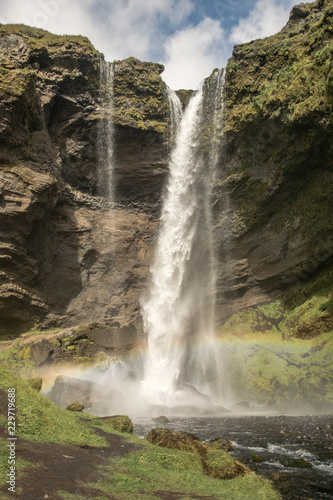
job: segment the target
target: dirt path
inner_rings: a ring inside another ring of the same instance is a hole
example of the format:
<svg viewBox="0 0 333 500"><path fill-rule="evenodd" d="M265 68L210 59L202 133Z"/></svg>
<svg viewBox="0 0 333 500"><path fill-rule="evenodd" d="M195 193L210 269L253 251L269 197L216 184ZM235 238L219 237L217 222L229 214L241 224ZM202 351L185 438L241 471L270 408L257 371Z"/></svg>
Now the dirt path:
<svg viewBox="0 0 333 500"><path fill-rule="evenodd" d="M43 443L32 442L22 438L18 438L16 451L17 457L39 466L25 468L24 474L17 478L17 487L21 489L20 493L12 493L7 491L7 486L0 487L0 498L32 500L61 500L56 491L64 491L68 493L85 496L92 499L100 495L111 500L115 497L93 489L84 484L96 482L100 476L99 467L111 464L107 458L119 457L138 449L137 445L127 442L124 437L107 433L96 427L95 432L106 439L108 447L81 447L73 445L61 445L49 442ZM5 414L7 402L7 394L0 389L0 414ZM8 435L4 427L0 427L0 436L6 440Z"/></svg>

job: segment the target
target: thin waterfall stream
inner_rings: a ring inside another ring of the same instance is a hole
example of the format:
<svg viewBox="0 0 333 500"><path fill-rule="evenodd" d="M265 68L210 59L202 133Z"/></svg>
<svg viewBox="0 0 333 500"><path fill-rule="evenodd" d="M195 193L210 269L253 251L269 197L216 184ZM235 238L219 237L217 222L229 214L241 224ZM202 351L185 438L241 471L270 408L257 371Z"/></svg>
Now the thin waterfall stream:
<svg viewBox="0 0 333 500"><path fill-rule="evenodd" d="M98 138L97 144L98 148L98 161L99 165L98 172L98 190L99 194L105 197L108 202L114 203L114 181L113 177L114 167L114 126L113 119L114 97L114 73L115 69L113 64L101 59L100 62L100 97L101 117L99 121Z"/></svg>

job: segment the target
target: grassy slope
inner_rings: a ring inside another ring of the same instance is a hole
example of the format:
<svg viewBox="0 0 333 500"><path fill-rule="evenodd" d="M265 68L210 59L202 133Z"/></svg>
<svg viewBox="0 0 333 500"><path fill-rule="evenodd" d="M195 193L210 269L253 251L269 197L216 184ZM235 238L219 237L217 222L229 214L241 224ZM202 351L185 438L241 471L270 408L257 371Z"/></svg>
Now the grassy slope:
<svg viewBox="0 0 333 500"><path fill-rule="evenodd" d="M95 486L106 493L112 493L113 497L121 499L153 498L153 492L159 490L180 491L187 495L213 495L217 498L229 500L245 497L250 500L279 500L279 494L274 491L269 482L249 473L244 476L225 481L208 477L202 472L200 457L195 454L162 448L143 441L134 436L127 435L127 440L140 445L140 449L123 457L110 460L110 466L101 470L101 478ZM16 387L19 424L16 436L34 441L65 444L69 443L81 446L105 446L105 440L95 434L93 426L97 426L110 433L110 429L101 422L85 414L87 421L82 421L79 414L60 409L44 397L40 395L25 382L15 377L0 367L0 388L6 391L8 387ZM0 440L1 450L0 470L1 474L1 484L4 484L7 467L7 453L4 440ZM80 498L62 491L61 496L65 499ZM26 463L20 462L17 465L20 472L24 472ZM5 426L5 417L1 416L0 424ZM59 481L59 490L61 490L61 481Z"/></svg>

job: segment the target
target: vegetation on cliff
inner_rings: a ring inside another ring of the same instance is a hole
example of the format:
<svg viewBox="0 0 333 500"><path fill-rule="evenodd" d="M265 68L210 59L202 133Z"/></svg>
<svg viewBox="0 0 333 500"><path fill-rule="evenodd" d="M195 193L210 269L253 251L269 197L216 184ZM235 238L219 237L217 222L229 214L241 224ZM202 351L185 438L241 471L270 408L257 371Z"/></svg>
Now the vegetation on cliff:
<svg viewBox="0 0 333 500"><path fill-rule="evenodd" d="M259 404L277 404L282 409L291 405L295 408L303 406L321 411L329 411L333 406L333 379L332 366L333 344L333 299L332 266L321 271L307 283L300 284L282 295L280 300L267 304L249 308L232 315L220 329L220 338L227 347L229 354L227 359L230 382L234 389L236 398L249 398Z"/></svg>

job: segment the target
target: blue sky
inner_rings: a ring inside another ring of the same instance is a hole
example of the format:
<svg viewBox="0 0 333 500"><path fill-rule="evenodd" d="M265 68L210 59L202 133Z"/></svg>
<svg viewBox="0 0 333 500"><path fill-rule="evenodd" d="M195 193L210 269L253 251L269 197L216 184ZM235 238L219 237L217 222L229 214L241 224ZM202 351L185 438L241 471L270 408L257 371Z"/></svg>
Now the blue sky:
<svg viewBox="0 0 333 500"><path fill-rule="evenodd" d="M201 80L209 75L214 68L225 66L235 44L242 43L276 33L286 24L291 8L298 2L294 0L28 0L0 0L0 23L22 23L42 28L58 34L79 34L88 36L97 49L105 54L107 60L111 61L133 56L143 60L163 63L166 69L161 76L171 88L197 88Z"/></svg>

